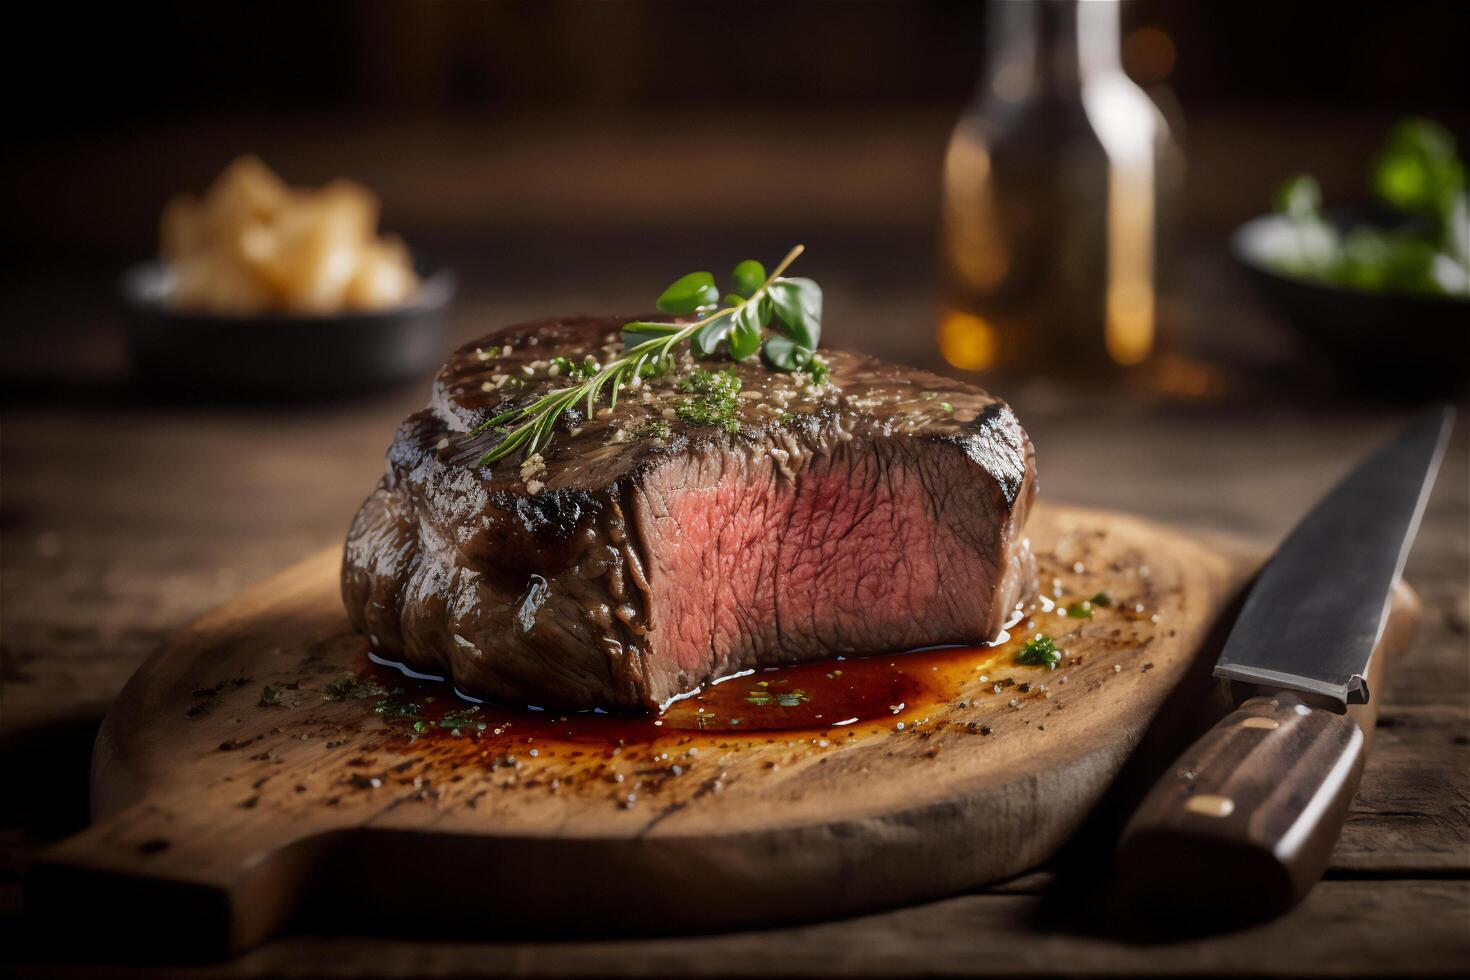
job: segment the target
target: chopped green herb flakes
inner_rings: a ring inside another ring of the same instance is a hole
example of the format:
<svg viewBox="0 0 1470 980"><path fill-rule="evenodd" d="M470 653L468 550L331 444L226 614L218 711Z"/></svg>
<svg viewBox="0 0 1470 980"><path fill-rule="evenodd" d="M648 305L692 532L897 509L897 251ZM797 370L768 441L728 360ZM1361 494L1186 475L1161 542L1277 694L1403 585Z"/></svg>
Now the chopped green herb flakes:
<svg viewBox="0 0 1470 980"><path fill-rule="evenodd" d="M550 361L550 375L555 376L560 376L575 380L585 380L595 375L598 369L597 362L590 357L581 362L575 362L564 356L557 356Z"/></svg>
<svg viewBox="0 0 1470 980"><path fill-rule="evenodd" d="M638 438L666 439L671 435L671 429L667 421L660 419L651 419L632 431L633 435Z"/></svg>
<svg viewBox="0 0 1470 980"><path fill-rule="evenodd" d="M378 701L374 706L374 711L389 721L417 719L422 713L422 707L416 703L399 700L403 689L395 689L390 696Z"/></svg>
<svg viewBox="0 0 1470 980"><path fill-rule="evenodd" d="M375 681L346 676L335 681L330 682L322 688L323 701L338 701L362 699L373 697L381 697L389 692Z"/></svg>
<svg viewBox="0 0 1470 980"><path fill-rule="evenodd" d="M698 368L680 382L679 390L695 396L680 400L674 407L679 420L691 425L708 425L717 426L731 432L739 431L739 424L736 418L737 396L742 387L739 377L730 369L714 372Z"/></svg>
<svg viewBox="0 0 1470 980"><path fill-rule="evenodd" d="M1052 638L1044 634L1037 634L1034 638L1027 640L1022 649L1017 656L1017 662L1023 665L1032 666L1042 666L1054 669L1060 661L1061 654Z"/></svg>
<svg viewBox="0 0 1470 980"><path fill-rule="evenodd" d="M796 689L789 691L771 691L759 687L750 691L744 699L747 703L757 706L775 705L781 707L796 707L810 699L809 694L802 689Z"/></svg>

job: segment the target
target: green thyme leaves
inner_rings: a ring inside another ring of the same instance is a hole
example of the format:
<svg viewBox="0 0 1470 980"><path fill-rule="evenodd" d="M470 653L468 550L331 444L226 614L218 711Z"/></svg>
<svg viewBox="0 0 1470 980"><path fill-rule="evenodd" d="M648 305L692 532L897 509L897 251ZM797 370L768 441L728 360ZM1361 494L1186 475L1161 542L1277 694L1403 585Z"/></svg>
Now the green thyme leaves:
<svg viewBox="0 0 1470 980"><path fill-rule="evenodd" d="M773 336L767 340L762 350L763 358L768 365L778 370L790 372L800 371L810 360L811 352L790 338L782 336Z"/></svg>
<svg viewBox="0 0 1470 980"><path fill-rule="evenodd" d="M759 352L769 367L784 371L808 371L816 384L826 381L826 367L814 354L820 339L822 291L811 279L783 279L784 272L805 249L797 244L769 276L755 260L741 261L730 274L733 291L721 299L713 275L706 271L690 272L667 287L655 302L660 311L671 315L700 317L690 323L630 322L622 329L624 355L599 368L589 363L559 365L556 374L575 383L550 391L528 403L496 414L471 430L473 435L495 432L500 438L479 458L478 466L488 466L518 451L529 457L549 444L557 422L569 408L581 404L590 418L603 394L614 409L620 390L633 380L666 370L675 349L687 341L700 357L717 358L722 351L735 361L747 360ZM734 423L734 397L712 399L713 392L683 402L675 409L681 419L696 424L720 425L729 431Z"/></svg>
<svg viewBox="0 0 1470 980"><path fill-rule="evenodd" d="M740 296L747 299L751 297L759 290L766 279L765 269L762 264L754 260L744 260L737 265L732 272L731 277L735 292Z"/></svg>
<svg viewBox="0 0 1470 980"><path fill-rule="evenodd" d="M711 272L700 271L687 274L666 288L656 301L656 308L661 312L676 315L692 314L706 307L717 305L720 295Z"/></svg>
<svg viewBox="0 0 1470 980"><path fill-rule="evenodd" d="M729 355L733 360L745 360L760 349L763 338L763 302L747 302L731 315L731 328L727 338Z"/></svg>
<svg viewBox="0 0 1470 980"><path fill-rule="evenodd" d="M705 357L712 357L716 355L720 345L727 337L734 325L732 313L727 312L717 315L694 333L692 339L692 346L698 356Z"/></svg>
<svg viewBox="0 0 1470 980"><path fill-rule="evenodd" d="M820 342L822 307L822 291L814 281L804 278L791 278L772 284L769 293L776 318L784 328L783 332L796 344L809 350L815 350Z"/></svg>
<svg viewBox="0 0 1470 980"><path fill-rule="evenodd" d="M1038 634L1034 637L1026 641L1016 659L1018 663L1023 665L1045 667L1054 669L1061 660L1061 654L1052 638L1045 634Z"/></svg>
<svg viewBox="0 0 1470 980"><path fill-rule="evenodd" d="M811 349L817 345L810 337L820 335L821 290L812 280L767 277L763 265L755 260L744 260L730 274L733 291L724 297L725 307L694 334L692 345L698 355L706 358L718 356L722 346L732 359L739 361L748 359L760 351L766 340L765 329L772 327L797 337L789 323L796 322L800 331L799 341ZM789 320L782 312L782 304L795 306L800 310L815 310L814 317L799 313ZM673 290L691 277L686 276L668 289ZM816 323L814 334L811 323Z"/></svg>

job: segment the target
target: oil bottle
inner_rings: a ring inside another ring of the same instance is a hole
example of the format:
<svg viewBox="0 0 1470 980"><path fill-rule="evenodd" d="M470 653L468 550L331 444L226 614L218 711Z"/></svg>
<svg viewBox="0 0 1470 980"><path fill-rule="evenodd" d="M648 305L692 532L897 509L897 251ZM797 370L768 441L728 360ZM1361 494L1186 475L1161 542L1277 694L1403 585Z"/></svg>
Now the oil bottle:
<svg viewBox="0 0 1470 980"><path fill-rule="evenodd" d="M941 307L937 337L941 354L956 369L1070 376L1105 376L1146 362L1157 347L1157 303L1162 231L1169 223L1183 162L1162 113L1121 68L1119 5L1113 0L1034 0L990 5L987 69L973 104L956 126L944 162L941 223Z"/></svg>

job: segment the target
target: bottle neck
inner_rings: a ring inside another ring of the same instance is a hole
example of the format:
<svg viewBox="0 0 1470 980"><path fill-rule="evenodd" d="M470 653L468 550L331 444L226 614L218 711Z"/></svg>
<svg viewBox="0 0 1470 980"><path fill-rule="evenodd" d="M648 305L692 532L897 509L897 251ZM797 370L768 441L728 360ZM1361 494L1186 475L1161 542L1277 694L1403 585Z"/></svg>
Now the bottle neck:
<svg viewBox="0 0 1470 980"><path fill-rule="evenodd" d="M987 69L981 97L1017 104L1034 99L1078 97L1085 82L1122 70L1119 58L1119 7L1116 0L1005 0L992 4L987 26Z"/></svg>

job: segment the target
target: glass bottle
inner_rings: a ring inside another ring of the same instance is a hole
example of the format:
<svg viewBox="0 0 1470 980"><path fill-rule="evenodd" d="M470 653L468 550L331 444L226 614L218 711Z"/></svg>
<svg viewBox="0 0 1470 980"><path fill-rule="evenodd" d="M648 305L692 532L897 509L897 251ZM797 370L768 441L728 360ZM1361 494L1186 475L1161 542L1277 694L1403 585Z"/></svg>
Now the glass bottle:
<svg viewBox="0 0 1470 980"><path fill-rule="evenodd" d="M1096 377L1147 361L1156 344L1156 275L1161 223L1182 164L1161 113L1120 67L1119 6L1114 0L993 2L988 21L988 68L975 102L956 127L945 159L942 202L940 352L955 368Z"/></svg>

